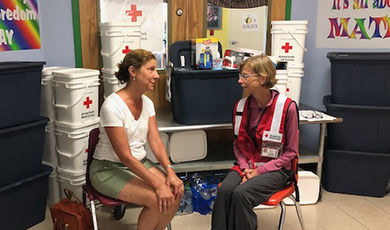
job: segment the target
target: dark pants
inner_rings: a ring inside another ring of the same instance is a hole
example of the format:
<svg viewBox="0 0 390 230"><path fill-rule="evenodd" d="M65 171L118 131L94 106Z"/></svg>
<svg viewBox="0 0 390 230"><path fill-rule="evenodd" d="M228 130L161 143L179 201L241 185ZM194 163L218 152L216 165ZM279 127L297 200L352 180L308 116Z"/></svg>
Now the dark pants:
<svg viewBox="0 0 390 230"><path fill-rule="evenodd" d="M271 195L278 191L282 190L286 185L290 177L288 173L284 171L279 171L269 172L265 174L254 177L242 184L240 184L242 179L236 171L230 171L218 189L217 197L215 201L212 213L212 230L257 230L257 217L253 209L256 206L268 200Z"/></svg>

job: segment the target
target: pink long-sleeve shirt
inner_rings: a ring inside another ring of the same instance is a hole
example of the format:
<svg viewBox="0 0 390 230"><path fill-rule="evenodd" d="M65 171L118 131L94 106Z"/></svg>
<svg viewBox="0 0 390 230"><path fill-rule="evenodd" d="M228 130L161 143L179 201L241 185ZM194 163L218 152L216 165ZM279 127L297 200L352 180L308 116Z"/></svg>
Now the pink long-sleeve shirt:
<svg viewBox="0 0 390 230"><path fill-rule="evenodd" d="M286 119L285 133L286 137L286 142L279 157L263 164L263 165L257 167L258 176L267 172L279 170L283 168L290 170L292 163L292 159L297 155L299 147L299 139L298 120L296 106L292 105L289 108ZM275 99L276 93L275 91L271 91L272 95L271 99L263 109L257 106L256 101L253 97L249 98L249 111L251 115L249 122L249 130L254 131L257 127L260 118L264 112L265 108L271 106L271 105ZM241 169L250 169L249 163L249 159L240 151L237 145L236 140L233 143L233 148L236 159Z"/></svg>

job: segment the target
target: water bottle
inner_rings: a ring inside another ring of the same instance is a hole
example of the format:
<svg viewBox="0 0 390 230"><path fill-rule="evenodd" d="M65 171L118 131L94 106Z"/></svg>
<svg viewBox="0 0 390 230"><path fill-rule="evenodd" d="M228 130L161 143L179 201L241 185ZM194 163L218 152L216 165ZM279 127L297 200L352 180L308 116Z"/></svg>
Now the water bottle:
<svg viewBox="0 0 390 230"><path fill-rule="evenodd" d="M184 194L184 201L185 205L183 211L185 213L191 213L193 212L192 203L192 193L190 188L186 189L186 190Z"/></svg>

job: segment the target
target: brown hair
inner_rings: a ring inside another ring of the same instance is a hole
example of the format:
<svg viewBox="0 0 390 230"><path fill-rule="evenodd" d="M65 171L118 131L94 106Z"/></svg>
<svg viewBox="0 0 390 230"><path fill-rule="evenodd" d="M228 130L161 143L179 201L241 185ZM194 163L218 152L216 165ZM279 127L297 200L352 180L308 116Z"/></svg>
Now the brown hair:
<svg viewBox="0 0 390 230"><path fill-rule="evenodd" d="M240 72L241 72L244 67L244 66L248 66L253 72L266 77L266 82L264 86L268 88L272 88L276 83L277 81L275 77L276 73L276 69L273 63L268 56L262 54L262 55L253 56L247 59L243 62L241 64L239 68Z"/></svg>
<svg viewBox="0 0 390 230"><path fill-rule="evenodd" d="M118 68L119 68L118 72L114 73L117 78L122 84L129 81L130 77L129 70L128 70L130 66L132 66L136 69L138 70L143 65L147 62L153 59L156 60L155 56L149 51L142 49L135 49L126 54L122 61L118 64Z"/></svg>

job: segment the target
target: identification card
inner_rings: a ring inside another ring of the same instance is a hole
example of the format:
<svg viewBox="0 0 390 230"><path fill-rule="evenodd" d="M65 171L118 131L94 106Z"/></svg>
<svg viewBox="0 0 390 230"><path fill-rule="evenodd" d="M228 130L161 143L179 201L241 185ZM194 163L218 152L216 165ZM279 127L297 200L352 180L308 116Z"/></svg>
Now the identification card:
<svg viewBox="0 0 390 230"><path fill-rule="evenodd" d="M278 158L280 154L282 147L282 139L283 135L282 134L268 131L264 131L263 134L262 143L261 156L272 158Z"/></svg>

